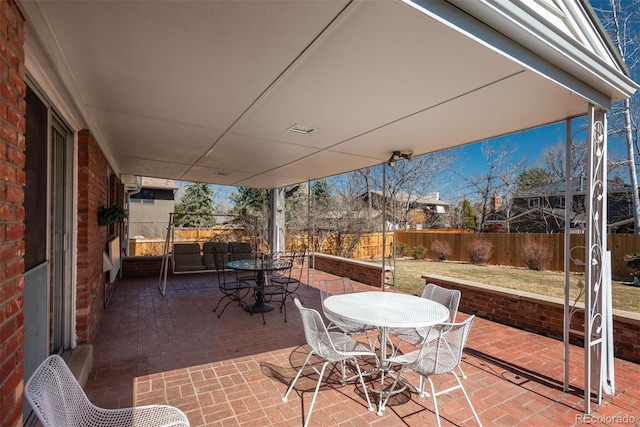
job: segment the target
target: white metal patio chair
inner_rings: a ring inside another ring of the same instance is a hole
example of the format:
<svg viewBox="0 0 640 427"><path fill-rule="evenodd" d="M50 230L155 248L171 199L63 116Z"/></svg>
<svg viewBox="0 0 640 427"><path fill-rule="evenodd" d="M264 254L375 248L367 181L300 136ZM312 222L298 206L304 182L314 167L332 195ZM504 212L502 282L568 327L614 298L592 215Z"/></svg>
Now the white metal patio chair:
<svg viewBox="0 0 640 427"><path fill-rule="evenodd" d="M460 378L454 371L460 364L463 351L475 316L472 315L460 323L442 323L431 328L438 338L424 341L420 349L404 354L395 355L382 362L387 363L401 365L388 395L379 409L379 415L384 410L392 393L406 369L410 369L420 375L420 384L416 388L421 398L427 395L424 390L424 377L429 382L438 426L440 427L440 417L436 397L458 389L462 391L476 420L480 426L482 425L465 389ZM457 385L441 391L436 392L431 376L449 373L455 377Z"/></svg>
<svg viewBox="0 0 640 427"><path fill-rule="evenodd" d="M319 375L318 380L304 425L306 427L309 423L319 388L322 382L326 367L330 364L341 363L343 371L343 380L346 361L352 361L367 401L368 411L374 411L362 375L357 358L366 356L377 357L370 349L341 332L329 332L320 314L315 310L303 307L298 298L294 298L294 302L300 311L307 343L312 348L283 397L282 401L287 401L288 396L304 369L310 361L312 356L316 355L324 360L321 370L311 365L312 369Z"/></svg>
<svg viewBox="0 0 640 427"><path fill-rule="evenodd" d="M115 426L140 427L155 426L189 427L189 422L186 416L180 409L165 405L150 405L130 408L112 409L103 409L92 404L63 359L57 355L53 355L44 360L28 381L24 393L38 418L44 427L106 427Z"/></svg>
<svg viewBox="0 0 640 427"><path fill-rule="evenodd" d="M461 297L461 293L459 290L449 289L430 283L425 286L421 297L440 303L449 309L449 316L448 323L455 323L455 321ZM400 341L394 349L394 353L398 349L400 342L404 341L418 347L423 341L434 339L438 337L438 331L428 328L424 329L414 328L393 329L389 332ZM466 376L460 367L459 370L462 377L466 379Z"/></svg>
<svg viewBox="0 0 640 427"><path fill-rule="evenodd" d="M365 334L371 350L375 351L375 346L369 337L368 332L375 330L375 327L352 322L337 316L324 310L324 303L323 306L323 313L330 323L327 327L328 331L338 329L349 335L356 335ZM336 279L321 280L319 283L321 298L323 304L325 299L332 295L350 293L355 292L351 279L347 277L341 277Z"/></svg>
<svg viewBox="0 0 640 427"><path fill-rule="evenodd" d="M456 317L461 296L461 291L449 289L430 283L425 286L421 297L437 302L448 308L450 313L448 323L454 323ZM437 337L437 332L429 328L419 329L421 328L405 328L399 329L398 328L390 330L390 333L401 340L417 346L422 343L425 339L431 339Z"/></svg>

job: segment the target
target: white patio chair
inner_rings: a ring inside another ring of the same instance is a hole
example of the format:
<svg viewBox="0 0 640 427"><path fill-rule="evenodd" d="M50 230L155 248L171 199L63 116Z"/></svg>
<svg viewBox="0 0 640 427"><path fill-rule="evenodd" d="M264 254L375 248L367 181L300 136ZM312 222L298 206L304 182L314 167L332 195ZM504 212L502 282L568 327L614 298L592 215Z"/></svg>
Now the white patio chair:
<svg viewBox="0 0 640 427"><path fill-rule="evenodd" d="M329 332L320 314L315 310L303 307L298 298L294 298L294 302L300 311L307 343L312 348L283 397L282 401L287 401L289 394L313 355L323 358L324 362L320 371L311 364L312 369L319 375L318 380L304 425L306 427L309 423L319 388L328 364L342 363L343 377L346 361L352 361L366 398L369 411L374 411L363 378L358 362L357 357L370 356L376 359L376 354L360 343L340 332Z"/></svg>
<svg viewBox="0 0 640 427"><path fill-rule="evenodd" d="M457 313L462 293L458 290L449 289L430 283L425 286L421 297L437 302L449 308L449 316L448 323L454 323ZM409 328L407 329L394 329L389 332L400 340L399 344L394 348L394 352L398 350L401 341L405 341L417 347L426 340L437 338L438 331L429 328L423 329ZM466 380L466 376L460 367L461 376Z"/></svg>
<svg viewBox="0 0 640 427"><path fill-rule="evenodd" d="M189 422L185 414L177 408L165 405L150 405L131 408L111 409L103 409L92 404L62 358L57 355L53 355L44 360L28 381L24 393L26 398L44 427L101 427L120 426L137 427L156 426L189 427Z"/></svg>
<svg viewBox="0 0 640 427"><path fill-rule="evenodd" d="M392 393L406 369L410 369L420 375L420 384L416 388L421 398L427 395L424 390L424 377L429 382L438 426L440 427L440 417L436 397L458 389L462 391L477 422L482 425L459 376L453 370L460 365L463 351L475 316L472 315L461 323L442 323L431 328L432 333L438 334L436 339L425 340L419 349L409 353L396 355L382 362L401 365L388 395L379 409L379 415L384 410ZM458 383L454 386L436 393L431 376L447 373L453 375Z"/></svg>
<svg viewBox="0 0 640 427"><path fill-rule="evenodd" d="M351 336L365 334L371 350L375 351L375 346L367 333L377 328L370 326L352 322L337 316L324 310L324 300L332 295L350 293L355 292L351 279L347 277L341 277L336 279L321 280L319 283L321 298L323 305L323 313L330 323L327 327L328 331L338 329Z"/></svg>

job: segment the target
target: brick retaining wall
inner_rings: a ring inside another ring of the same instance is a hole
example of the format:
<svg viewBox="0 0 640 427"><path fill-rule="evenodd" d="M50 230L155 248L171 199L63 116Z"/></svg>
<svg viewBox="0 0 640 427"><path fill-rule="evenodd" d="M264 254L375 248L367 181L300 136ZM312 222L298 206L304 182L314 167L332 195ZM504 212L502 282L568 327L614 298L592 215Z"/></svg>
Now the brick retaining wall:
<svg viewBox="0 0 640 427"><path fill-rule="evenodd" d="M131 257L123 257L122 262L122 278L157 276L159 277L161 269L163 256L133 256ZM169 274L171 274L171 269L169 269Z"/></svg>
<svg viewBox="0 0 640 427"><path fill-rule="evenodd" d="M460 290L462 294L459 310L466 313L472 313L484 318L500 323L562 340L563 336L564 303L563 299L550 297L457 279L436 275L422 275L426 283L433 283L447 288ZM614 351L616 357L640 363L640 314L613 309ZM572 328L582 330L583 313L576 313L572 320ZM575 336L570 340L576 344L582 344L581 337Z"/></svg>
<svg viewBox="0 0 640 427"><path fill-rule="evenodd" d="M374 263L346 258L332 255L315 253L315 264L312 268L339 276L348 277L355 281L380 288L382 283L382 266ZM391 271L390 267L386 267L387 275Z"/></svg>

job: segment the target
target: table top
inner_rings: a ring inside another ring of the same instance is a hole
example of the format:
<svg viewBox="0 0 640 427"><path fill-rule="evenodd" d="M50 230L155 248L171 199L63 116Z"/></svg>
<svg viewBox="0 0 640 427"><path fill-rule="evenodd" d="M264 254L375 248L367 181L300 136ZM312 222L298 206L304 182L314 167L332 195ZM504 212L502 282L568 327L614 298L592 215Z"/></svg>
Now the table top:
<svg viewBox="0 0 640 427"><path fill-rule="evenodd" d="M292 262L280 259L274 260L250 259L240 260L230 261L226 264L228 268L239 270L252 271L270 271L286 269L292 267Z"/></svg>
<svg viewBox="0 0 640 427"><path fill-rule="evenodd" d="M398 328L426 327L447 321L449 317L449 312L448 308L437 302L416 296L390 292L356 292L329 296L323 302L324 309L332 314L347 320L370 326Z"/></svg>

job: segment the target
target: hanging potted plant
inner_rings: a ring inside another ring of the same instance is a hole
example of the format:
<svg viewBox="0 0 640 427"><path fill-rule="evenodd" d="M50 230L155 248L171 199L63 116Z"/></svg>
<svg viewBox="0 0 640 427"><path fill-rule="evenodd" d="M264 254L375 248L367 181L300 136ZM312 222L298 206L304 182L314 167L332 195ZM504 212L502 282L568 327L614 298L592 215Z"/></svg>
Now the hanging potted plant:
<svg viewBox="0 0 640 427"><path fill-rule="evenodd" d="M121 207L115 204L108 207L102 206L98 209L97 218L98 225L102 226L106 226L112 224L116 222L122 222L128 216L127 212Z"/></svg>

